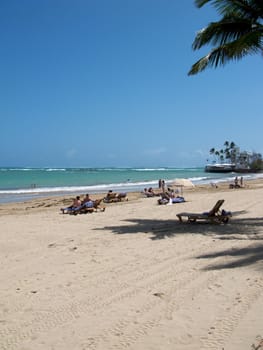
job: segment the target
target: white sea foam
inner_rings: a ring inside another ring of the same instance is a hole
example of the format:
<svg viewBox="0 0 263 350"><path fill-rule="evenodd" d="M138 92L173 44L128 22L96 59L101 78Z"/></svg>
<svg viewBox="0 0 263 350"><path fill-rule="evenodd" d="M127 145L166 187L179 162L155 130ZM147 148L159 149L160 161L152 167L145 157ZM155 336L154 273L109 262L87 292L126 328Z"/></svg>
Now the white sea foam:
<svg viewBox="0 0 263 350"><path fill-rule="evenodd" d="M216 183L227 181L233 181L236 175L243 176L244 181L250 179L263 178L263 174L237 174L233 173L227 174L206 173L200 168L166 168L162 167L156 168L92 168L50 168L52 167L32 168L28 167L20 168L16 167L12 168L0 168L0 203L11 201L19 201L39 197L65 194L104 193L110 190L121 192L141 191L144 187L158 187L158 178L164 179L168 187L177 179L183 177L187 178L195 184L204 184L212 182ZM99 180L102 183L98 184Z"/></svg>
<svg viewBox="0 0 263 350"><path fill-rule="evenodd" d="M138 171L152 171L150 172L155 171L167 171L167 170L171 171L171 169L163 168L135 168L131 170Z"/></svg>
<svg viewBox="0 0 263 350"><path fill-rule="evenodd" d="M43 170L50 172L49 171L51 172L52 171L66 171L66 169L62 168L47 168Z"/></svg>
<svg viewBox="0 0 263 350"><path fill-rule="evenodd" d="M46 187L36 187L13 189L4 189L0 190L0 195L4 195L8 194L12 195L41 194L63 193L82 192L106 192L110 189L118 191L135 191L143 189L145 187L157 187L158 183L158 180L152 180L150 181L130 182L130 181L118 183L102 184L97 185L81 186L68 186ZM188 178L195 184L203 184L211 182L226 182L231 181L235 178L236 174L222 178L215 178L211 179L210 177L198 177ZM263 178L263 174L248 174L243 176L244 180ZM177 178L165 181L167 185L169 185L176 181Z"/></svg>
<svg viewBox="0 0 263 350"><path fill-rule="evenodd" d="M30 188L12 189L8 189L0 190L0 194L25 194L56 193L79 192L106 192L110 189L114 190L131 191L135 190L140 189L146 186L156 186L158 181L146 181L142 182L138 182L134 183L131 182L104 184L88 186L72 186L50 187L34 187Z"/></svg>

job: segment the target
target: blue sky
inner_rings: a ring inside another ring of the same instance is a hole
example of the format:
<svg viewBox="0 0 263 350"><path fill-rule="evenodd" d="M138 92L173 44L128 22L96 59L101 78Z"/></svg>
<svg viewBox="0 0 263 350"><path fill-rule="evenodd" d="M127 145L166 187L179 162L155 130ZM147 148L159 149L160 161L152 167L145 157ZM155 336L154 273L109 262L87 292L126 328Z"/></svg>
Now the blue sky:
<svg viewBox="0 0 263 350"><path fill-rule="evenodd" d="M220 150L226 140L235 142L241 149L263 153L262 137L263 123L262 113L263 109L262 87L263 75L263 62L261 56L251 56L217 69L209 69L198 75L189 77L187 73L194 62L208 52L210 47L194 52L191 46L197 31L218 18L215 9L207 5L200 9L196 8L192 0L0 0L0 52L1 56L0 75L0 114L1 118L0 139L0 166L36 166L68 167L139 166L147 167L163 166L192 167L204 165L212 147Z"/></svg>

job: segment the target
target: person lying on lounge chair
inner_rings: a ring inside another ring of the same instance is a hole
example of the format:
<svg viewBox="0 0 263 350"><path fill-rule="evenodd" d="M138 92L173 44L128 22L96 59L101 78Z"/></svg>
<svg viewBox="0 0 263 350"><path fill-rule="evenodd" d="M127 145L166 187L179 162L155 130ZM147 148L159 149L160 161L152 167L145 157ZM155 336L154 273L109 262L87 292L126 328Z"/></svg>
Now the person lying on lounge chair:
<svg viewBox="0 0 263 350"><path fill-rule="evenodd" d="M87 193L83 201L82 202L81 206L79 209L80 212L91 212L94 210L100 209L101 211L105 211L105 207L103 205L103 207L99 204L102 202L103 198L101 199L93 200L89 197L89 193L88 195Z"/></svg>
<svg viewBox="0 0 263 350"><path fill-rule="evenodd" d="M161 198L157 200L158 204L166 204L170 203L172 204L185 202L185 201L184 197L178 195L176 196L172 193L171 193L166 192L161 194Z"/></svg>
<svg viewBox="0 0 263 350"><path fill-rule="evenodd" d="M150 189L144 188L144 189L142 193L147 197L153 197L158 195L154 192L152 187L148 188Z"/></svg>
<svg viewBox="0 0 263 350"><path fill-rule="evenodd" d="M127 201L129 199L125 197L127 197L127 193L125 192L120 192L122 193L118 193L116 197L117 201L123 201L121 200L126 198Z"/></svg>
<svg viewBox="0 0 263 350"><path fill-rule="evenodd" d="M61 210L63 213L64 214L72 214L76 215L79 213L85 213L89 212L90 213L94 211L98 211L96 210L99 209L102 211L105 211L105 207L102 207L100 204L103 199L93 200L91 200L88 194L87 194L83 201L81 203L79 195L76 199L75 199L72 206L65 208L61 208Z"/></svg>
<svg viewBox="0 0 263 350"><path fill-rule="evenodd" d="M194 223L197 221L202 221L210 223L219 224L226 224L229 220L232 215L232 213L223 209L222 210L220 209L224 202L224 200L218 200L214 206L213 205L212 209L206 212L198 213L184 212L176 214L178 218L181 223L185 220L189 223ZM183 221L183 218L187 218L185 219Z"/></svg>
<svg viewBox="0 0 263 350"><path fill-rule="evenodd" d="M72 212L75 209L80 207L82 203L81 204L80 196L77 196L73 201L72 205L68 207L59 209L61 210L63 214Z"/></svg>
<svg viewBox="0 0 263 350"><path fill-rule="evenodd" d="M120 202L122 199L126 198L127 194L128 193L122 192L124 193L115 193L111 190L109 190L107 194L104 198L103 201L106 203L116 202Z"/></svg>

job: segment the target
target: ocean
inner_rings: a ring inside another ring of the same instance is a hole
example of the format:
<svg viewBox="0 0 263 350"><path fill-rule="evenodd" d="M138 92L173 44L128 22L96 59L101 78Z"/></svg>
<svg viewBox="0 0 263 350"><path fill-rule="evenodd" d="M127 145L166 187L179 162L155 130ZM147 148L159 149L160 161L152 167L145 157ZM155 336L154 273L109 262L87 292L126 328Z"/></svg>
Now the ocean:
<svg viewBox="0 0 263 350"><path fill-rule="evenodd" d="M206 173L203 168L104 168L22 168L2 167L0 170L0 203L18 202L40 197L44 197L62 195L67 195L74 196L78 194L106 193L110 189L114 191L123 192L141 191L146 187L158 187L158 180L163 178L168 186L177 179L184 178L191 180L195 184L215 183L233 180L236 174L232 173L223 174L217 173ZM245 179L255 179L263 176L263 174L237 174Z"/></svg>

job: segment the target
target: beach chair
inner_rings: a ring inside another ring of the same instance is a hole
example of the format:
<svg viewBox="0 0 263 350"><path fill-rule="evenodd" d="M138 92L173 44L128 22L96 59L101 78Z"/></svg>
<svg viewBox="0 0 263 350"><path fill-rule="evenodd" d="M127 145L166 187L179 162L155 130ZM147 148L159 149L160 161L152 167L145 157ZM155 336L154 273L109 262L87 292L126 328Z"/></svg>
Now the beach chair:
<svg viewBox="0 0 263 350"><path fill-rule="evenodd" d="M81 205L80 207L74 209L69 213L75 215L79 214L92 213L95 211L97 212L98 208L101 211L105 211L105 207L100 205L103 199L96 199L98 200L91 201Z"/></svg>
<svg viewBox="0 0 263 350"><path fill-rule="evenodd" d="M84 204L81 205L81 206L74 208L73 207L70 211L66 212L71 215L74 215L86 213L92 213L96 210L95 209L94 207L88 207Z"/></svg>
<svg viewBox="0 0 263 350"><path fill-rule="evenodd" d="M108 192L108 193L104 199L103 198L104 203L107 203L120 202L127 197L127 193L118 193ZM128 200L127 198L126 200Z"/></svg>
<svg viewBox="0 0 263 350"><path fill-rule="evenodd" d="M125 200L128 201L127 194L126 192L120 192L122 193L118 193L117 198L119 201Z"/></svg>
<svg viewBox="0 0 263 350"><path fill-rule="evenodd" d="M220 209L224 202L224 200L218 200L214 206L209 212L201 213L189 213L185 212L181 213L178 213L177 216L180 222L183 222L183 217L187 217L187 222L192 223L196 222L197 220L201 220L212 223L218 223L218 224L222 223L226 223L228 222L230 217L232 216L231 213L224 210L221 211Z"/></svg>

